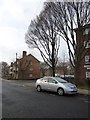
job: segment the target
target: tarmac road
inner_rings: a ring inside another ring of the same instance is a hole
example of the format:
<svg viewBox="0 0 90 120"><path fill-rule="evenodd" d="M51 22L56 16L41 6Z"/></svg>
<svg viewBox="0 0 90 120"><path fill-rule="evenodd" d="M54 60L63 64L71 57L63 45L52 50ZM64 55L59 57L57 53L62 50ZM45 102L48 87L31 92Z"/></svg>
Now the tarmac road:
<svg viewBox="0 0 90 120"><path fill-rule="evenodd" d="M84 95L72 95L58 96L57 94L48 92L37 92L34 86L28 86L22 83L18 83L14 81L10 81L4 80L2 82L2 118L88 118L88 105L90 105L90 104L89 100L90 96Z"/></svg>

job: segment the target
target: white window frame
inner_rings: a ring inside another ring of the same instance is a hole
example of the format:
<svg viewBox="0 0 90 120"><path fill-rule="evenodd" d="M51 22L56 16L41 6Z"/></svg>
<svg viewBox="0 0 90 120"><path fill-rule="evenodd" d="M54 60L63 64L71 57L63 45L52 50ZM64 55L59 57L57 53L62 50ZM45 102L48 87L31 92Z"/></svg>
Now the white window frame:
<svg viewBox="0 0 90 120"><path fill-rule="evenodd" d="M86 74L86 78L90 78L90 71L87 71Z"/></svg>
<svg viewBox="0 0 90 120"><path fill-rule="evenodd" d="M17 72L19 70L18 66L17 68Z"/></svg>
<svg viewBox="0 0 90 120"><path fill-rule="evenodd" d="M30 73L29 77L33 77L32 73L31 75Z"/></svg>
<svg viewBox="0 0 90 120"><path fill-rule="evenodd" d="M87 46L84 48L90 48L90 40L88 41L84 41L84 46ZM86 44L86 42L87 42L87 43Z"/></svg>
<svg viewBox="0 0 90 120"><path fill-rule="evenodd" d="M90 64L90 55L86 55L85 58L85 64Z"/></svg>
<svg viewBox="0 0 90 120"><path fill-rule="evenodd" d="M33 71L33 68L28 69L31 71Z"/></svg>
<svg viewBox="0 0 90 120"><path fill-rule="evenodd" d="M88 35L90 31L90 28L86 28L83 33L83 35Z"/></svg>

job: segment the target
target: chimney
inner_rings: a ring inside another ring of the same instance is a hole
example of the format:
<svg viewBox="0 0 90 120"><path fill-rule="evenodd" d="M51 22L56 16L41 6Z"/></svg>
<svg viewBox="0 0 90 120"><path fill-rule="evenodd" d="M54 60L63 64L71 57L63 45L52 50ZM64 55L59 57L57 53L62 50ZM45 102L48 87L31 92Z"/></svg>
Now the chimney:
<svg viewBox="0 0 90 120"><path fill-rule="evenodd" d="M23 56L21 57L25 57L27 53L26 51L23 51Z"/></svg>

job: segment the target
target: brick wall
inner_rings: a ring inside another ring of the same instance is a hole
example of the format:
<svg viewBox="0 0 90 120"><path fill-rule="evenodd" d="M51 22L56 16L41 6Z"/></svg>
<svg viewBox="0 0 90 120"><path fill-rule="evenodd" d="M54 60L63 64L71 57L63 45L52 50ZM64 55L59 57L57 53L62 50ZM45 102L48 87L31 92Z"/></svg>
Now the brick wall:
<svg viewBox="0 0 90 120"><path fill-rule="evenodd" d="M25 50L24 53L23 51L24 55L23 54L21 59L17 59L17 66L15 61L13 68L16 69L18 69L16 74L16 72L13 72L14 79L15 79L17 75L17 79L35 79L40 78L40 61L37 59L32 55L31 54L27 55L26 54Z"/></svg>
<svg viewBox="0 0 90 120"><path fill-rule="evenodd" d="M90 63L89 63L86 65L85 62L85 56L90 55L90 47L86 48L85 46L85 49L82 50L84 50L83 54L83 56L85 52L85 55L81 61L80 64L80 68L79 66L78 72L80 73L79 76L79 80L81 84L86 84L88 81L86 77L86 73L87 71L90 72L90 68L89 66L88 70L86 66L89 65L90 65ZM83 34L86 29L89 28L89 31L90 29L90 25L87 25L83 27L81 31L80 30L75 33L77 33L76 36L77 44L79 49L81 49L83 48L80 48L81 44L84 46L84 42L87 41L85 42L89 41L88 42L90 41L90 30L89 33L87 34ZM89 80L90 80L90 79L89 78Z"/></svg>

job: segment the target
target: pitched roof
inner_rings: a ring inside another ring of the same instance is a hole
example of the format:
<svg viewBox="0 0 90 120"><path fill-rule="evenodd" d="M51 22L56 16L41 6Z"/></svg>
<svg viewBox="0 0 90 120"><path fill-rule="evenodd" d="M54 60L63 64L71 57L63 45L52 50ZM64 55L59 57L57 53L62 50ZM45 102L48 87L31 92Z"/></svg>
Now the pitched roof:
<svg viewBox="0 0 90 120"><path fill-rule="evenodd" d="M31 54L26 55L29 56L31 56L39 62L40 62L36 57Z"/></svg>

